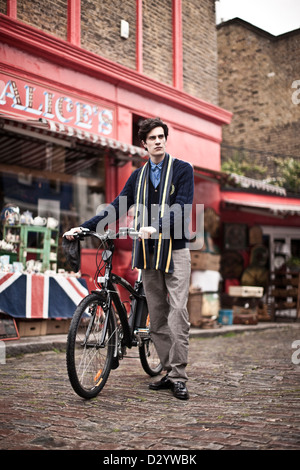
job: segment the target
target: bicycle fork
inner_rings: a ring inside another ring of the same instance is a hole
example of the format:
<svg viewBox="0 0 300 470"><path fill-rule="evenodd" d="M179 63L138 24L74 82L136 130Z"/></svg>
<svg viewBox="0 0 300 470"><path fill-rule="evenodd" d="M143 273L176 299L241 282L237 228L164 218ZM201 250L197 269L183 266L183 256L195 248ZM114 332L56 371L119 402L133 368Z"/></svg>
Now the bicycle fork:
<svg viewBox="0 0 300 470"><path fill-rule="evenodd" d="M103 302L101 306L103 310L104 314L104 322L102 330L100 339L99 339L97 347L100 348L105 348L106 344L107 344L115 334L113 357L116 358L119 356L119 343L122 338L119 338L119 334L118 327L115 316L113 312L111 293L110 291L107 291L106 299ZM107 337L108 326L110 318L111 315L111 321L113 325L111 335Z"/></svg>
<svg viewBox="0 0 300 470"><path fill-rule="evenodd" d="M94 324L97 319L97 309L99 304L104 313L103 318L104 316L104 323L101 329L101 336L96 346L97 349L104 348L106 344L106 340L105 340L107 332L111 302L109 297L108 302L101 299L102 301L93 306L93 311L89 312L91 316L85 335L85 337L82 346L89 347L88 341ZM102 320L99 317L98 321ZM94 347L94 344L91 346ZM110 339L109 337L107 341Z"/></svg>

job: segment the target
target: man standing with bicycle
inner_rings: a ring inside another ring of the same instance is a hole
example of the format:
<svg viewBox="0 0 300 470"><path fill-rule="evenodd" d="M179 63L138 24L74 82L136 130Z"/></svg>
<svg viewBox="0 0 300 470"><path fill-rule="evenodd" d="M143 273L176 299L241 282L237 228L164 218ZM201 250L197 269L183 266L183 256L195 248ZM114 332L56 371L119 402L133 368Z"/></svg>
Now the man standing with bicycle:
<svg viewBox="0 0 300 470"><path fill-rule="evenodd" d="M150 315L151 336L163 367L167 373L160 381L148 384L151 390L171 389L175 397L184 400L189 398L186 383L188 379L186 369L188 358L189 332L189 320L187 306L191 267L189 250L187 246L190 207L193 201L194 181L192 166L188 163L170 156L166 151L168 132L168 126L158 118L143 120L139 130L139 137L150 157L146 164L132 173L120 194L109 206L98 215L80 225L72 229L69 233L80 231L81 227L93 230L99 229L114 221L112 217L120 218L120 197L126 197L127 211L130 207L135 206L135 229L141 233L141 239L133 241L132 267L142 269L142 278ZM73 239L70 234L67 239Z"/></svg>

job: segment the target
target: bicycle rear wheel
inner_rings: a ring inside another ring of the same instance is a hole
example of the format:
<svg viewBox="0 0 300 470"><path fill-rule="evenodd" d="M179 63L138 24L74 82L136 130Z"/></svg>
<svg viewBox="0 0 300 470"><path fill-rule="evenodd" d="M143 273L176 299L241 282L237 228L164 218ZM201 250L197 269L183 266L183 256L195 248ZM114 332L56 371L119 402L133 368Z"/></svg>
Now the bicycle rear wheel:
<svg viewBox="0 0 300 470"><path fill-rule="evenodd" d="M104 302L98 294L92 293L83 299L75 311L70 327L68 335L66 360L68 373L70 382L75 392L80 396L84 398L92 398L98 395L104 386L108 378L111 369L113 356L116 345L116 329L113 315L109 312L105 312L103 309ZM106 328L105 338L102 337ZM107 321L107 328L104 327Z"/></svg>
<svg viewBox="0 0 300 470"><path fill-rule="evenodd" d="M141 363L144 370L147 374L151 376L155 376L159 374L162 370L162 366L155 347L153 342L151 338L150 328L150 324L149 315L144 319L142 328L139 328L139 334L141 341L139 349L139 354Z"/></svg>

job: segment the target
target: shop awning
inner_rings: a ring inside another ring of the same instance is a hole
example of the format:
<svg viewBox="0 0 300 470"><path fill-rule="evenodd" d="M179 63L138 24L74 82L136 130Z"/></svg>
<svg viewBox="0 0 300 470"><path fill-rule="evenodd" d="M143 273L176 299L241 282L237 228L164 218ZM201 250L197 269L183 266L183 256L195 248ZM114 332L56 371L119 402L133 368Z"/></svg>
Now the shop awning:
<svg viewBox="0 0 300 470"><path fill-rule="evenodd" d="M141 162L149 155L143 148L125 143L114 139L72 127L64 124L49 120L43 119L29 120L2 114L0 117L0 129L18 133L27 136L31 136L42 140L59 144L70 148L74 147L78 144L88 145L111 150L110 155L115 165L123 165L128 162L129 155L134 161ZM257 180L236 174L219 171L197 166L193 166L195 176L210 181L219 183L222 186L249 188L282 196L286 196L285 189Z"/></svg>
<svg viewBox="0 0 300 470"><path fill-rule="evenodd" d="M250 178L232 173L228 173L209 169L201 167L194 166L194 171L195 175L203 179L214 182L218 182L222 186L239 187L244 189L248 189L248 188L279 195L286 196L286 190L277 186L269 184L263 181Z"/></svg>
<svg viewBox="0 0 300 470"><path fill-rule="evenodd" d="M266 202L256 201L238 200L227 197L223 195L222 200L222 204L223 208L227 208L249 212L281 218L284 218L288 216L294 216L292 215L300 216L300 201L298 205L293 203L289 204L275 203L264 201Z"/></svg>
<svg viewBox="0 0 300 470"><path fill-rule="evenodd" d="M44 119L32 120L17 118L5 115L0 115L0 128L9 131L56 143L70 148L75 147L77 143L92 145L113 150L115 152L117 159L125 163L124 159L125 155L128 162L128 155L144 158L148 155L144 149L107 137L79 129L49 120Z"/></svg>

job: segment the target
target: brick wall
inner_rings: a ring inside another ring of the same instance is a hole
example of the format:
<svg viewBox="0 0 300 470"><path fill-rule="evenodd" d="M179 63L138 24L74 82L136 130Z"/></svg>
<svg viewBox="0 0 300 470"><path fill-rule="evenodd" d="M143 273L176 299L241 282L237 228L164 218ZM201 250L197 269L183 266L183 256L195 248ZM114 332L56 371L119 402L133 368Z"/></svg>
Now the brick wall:
<svg viewBox="0 0 300 470"><path fill-rule="evenodd" d="M37 0L18 0L17 5L17 19L32 26L65 40L67 39L67 0L47 0L43 1Z"/></svg>
<svg viewBox="0 0 300 470"><path fill-rule="evenodd" d="M218 105L217 59L217 39L215 23L215 2L211 0L189 0L182 2L183 43L183 67L184 89L187 93L210 102Z"/></svg>
<svg viewBox="0 0 300 470"><path fill-rule="evenodd" d="M143 2L143 68L146 75L172 86L173 75L172 70L173 59L172 54L172 0L165 0L161 3L154 0L147 0Z"/></svg>
<svg viewBox="0 0 300 470"><path fill-rule="evenodd" d="M296 105L292 103L292 93L296 90L291 87L294 80L300 79L300 63L299 59L300 39L300 30L276 37L257 28L241 20L235 19L218 26L218 50L219 102L220 106L233 112L233 118L231 124L223 128L223 141L227 144L282 154L300 156L299 142L300 124L300 104Z"/></svg>
<svg viewBox="0 0 300 470"><path fill-rule="evenodd" d="M5 14L7 13L7 1L5 0L0 0L0 13Z"/></svg>
<svg viewBox="0 0 300 470"><path fill-rule="evenodd" d="M81 2L81 47L127 67L135 69L135 52L136 30L136 21L135 0L112 0L108 1L86 0ZM122 19L129 23L129 39L124 39L120 37L120 25Z"/></svg>
<svg viewBox="0 0 300 470"><path fill-rule="evenodd" d="M182 0L183 60L183 81L184 91L188 93L211 103L218 104L217 77L217 44L215 20L214 0ZM81 47L87 50L130 68L136 69L136 0L83 0L81 4ZM173 81L172 18L172 0L165 0L161 3L154 0L143 0L143 73L152 78L172 86ZM67 0L17 0L17 19L62 39L67 40ZM129 39L120 38L120 24L122 18L129 23ZM0 0L0 12L6 14L6 0Z"/></svg>

